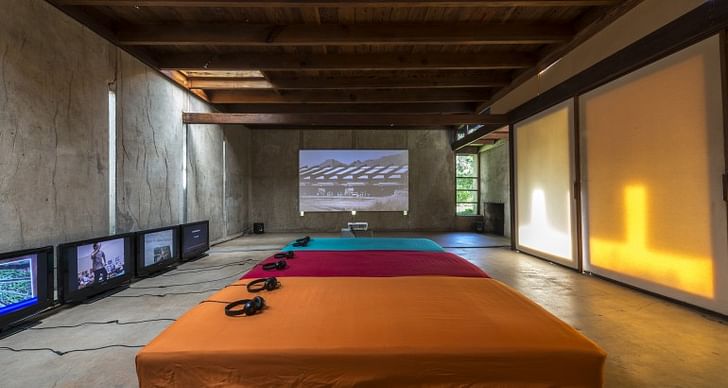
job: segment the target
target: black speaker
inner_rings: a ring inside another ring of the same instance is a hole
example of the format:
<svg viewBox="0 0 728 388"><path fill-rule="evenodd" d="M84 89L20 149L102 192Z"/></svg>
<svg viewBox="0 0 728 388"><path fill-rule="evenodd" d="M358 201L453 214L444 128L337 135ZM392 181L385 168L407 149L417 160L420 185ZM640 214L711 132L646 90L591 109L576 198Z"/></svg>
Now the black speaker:
<svg viewBox="0 0 728 388"><path fill-rule="evenodd" d="M264 223L254 223L253 228L253 232L256 234L263 234L264 232Z"/></svg>

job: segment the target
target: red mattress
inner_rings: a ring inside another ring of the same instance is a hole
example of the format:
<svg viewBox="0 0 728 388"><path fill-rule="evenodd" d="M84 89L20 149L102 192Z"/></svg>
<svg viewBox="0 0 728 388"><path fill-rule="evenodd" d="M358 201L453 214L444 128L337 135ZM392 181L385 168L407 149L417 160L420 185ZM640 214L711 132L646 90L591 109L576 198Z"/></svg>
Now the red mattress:
<svg viewBox="0 0 728 388"><path fill-rule="evenodd" d="M287 260L287 268L280 270L265 270L261 267L266 263L272 263L281 260L270 256L241 278L253 278L295 276L299 277L306 276L328 277L341 276L376 277L411 276L439 276L480 277L485 278L489 277L485 272L457 255L445 252L403 251L296 251L294 258Z"/></svg>

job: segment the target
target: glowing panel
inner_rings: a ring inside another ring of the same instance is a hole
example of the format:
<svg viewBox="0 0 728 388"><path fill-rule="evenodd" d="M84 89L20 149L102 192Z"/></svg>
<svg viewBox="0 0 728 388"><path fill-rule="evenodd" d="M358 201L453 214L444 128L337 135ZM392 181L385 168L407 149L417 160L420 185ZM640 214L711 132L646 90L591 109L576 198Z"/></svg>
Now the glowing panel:
<svg viewBox="0 0 728 388"><path fill-rule="evenodd" d="M713 264L711 258L706 256L702 257L677 254L669 251L660 251L649 246L647 237L648 233L648 204L646 190L641 186L628 186L625 190L625 204L624 225L625 235L623 241L603 240L594 236L590 241L592 257L591 265L607 268L617 272L658 283L662 283L704 297L713 298L714 294Z"/></svg>
<svg viewBox="0 0 728 388"><path fill-rule="evenodd" d="M722 197L721 176L725 169L719 41L717 35L590 92L580 97L584 195L584 225L586 269L645 289L724 313L728 312L728 253L726 207Z"/></svg>
<svg viewBox="0 0 728 388"><path fill-rule="evenodd" d="M573 103L569 101L539 114L515 126L516 167L517 181L516 187L518 232L519 249L571 266L576 266L574 255L572 211L573 207L571 185L572 179L570 138L573 125Z"/></svg>

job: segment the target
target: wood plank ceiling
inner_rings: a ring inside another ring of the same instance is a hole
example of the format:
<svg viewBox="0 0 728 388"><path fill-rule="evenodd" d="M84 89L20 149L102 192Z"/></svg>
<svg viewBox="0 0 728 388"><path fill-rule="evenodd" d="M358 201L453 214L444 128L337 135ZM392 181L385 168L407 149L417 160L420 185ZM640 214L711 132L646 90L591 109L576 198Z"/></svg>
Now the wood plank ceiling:
<svg viewBox="0 0 728 388"><path fill-rule="evenodd" d="M463 124L483 124L497 128L506 122L505 117L487 115L488 104L528 77L535 74L641 1L635 0L385 1L301 1L89 0L49 0L54 5L151 66L158 69L230 115L185 115L184 120L248 124L252 128L301 126L316 127L406 127L410 126L453 127Z"/></svg>

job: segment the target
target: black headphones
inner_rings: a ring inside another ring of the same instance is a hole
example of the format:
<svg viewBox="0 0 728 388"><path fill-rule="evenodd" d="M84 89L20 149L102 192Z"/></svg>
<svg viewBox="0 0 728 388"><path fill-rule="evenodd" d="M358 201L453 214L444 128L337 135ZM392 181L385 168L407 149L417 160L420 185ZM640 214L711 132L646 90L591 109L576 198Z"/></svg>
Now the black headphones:
<svg viewBox="0 0 728 388"><path fill-rule="evenodd" d="M294 258L294 251L288 251L284 252L276 253L274 256L274 258L283 259L289 259Z"/></svg>
<svg viewBox="0 0 728 388"><path fill-rule="evenodd" d="M272 291L280 287L280 284L274 276L269 278L262 278L254 280L248 283L246 287L248 292L255 293L265 290L268 291Z"/></svg>
<svg viewBox="0 0 728 388"><path fill-rule="evenodd" d="M244 299L233 302L226 305L225 310L225 314L232 317L241 315L250 316L255 314L265 308L265 301L261 296L256 296L252 299ZM241 306L243 308L236 308Z"/></svg>
<svg viewBox="0 0 728 388"><path fill-rule="evenodd" d="M306 237L295 240L295 241L293 244L294 247L305 247L309 243L311 239L310 236L306 236Z"/></svg>
<svg viewBox="0 0 728 388"><path fill-rule="evenodd" d="M280 270L285 269L287 266L287 262L284 260L278 260L277 262L273 262L264 264L262 265L263 270L275 270L273 269Z"/></svg>

